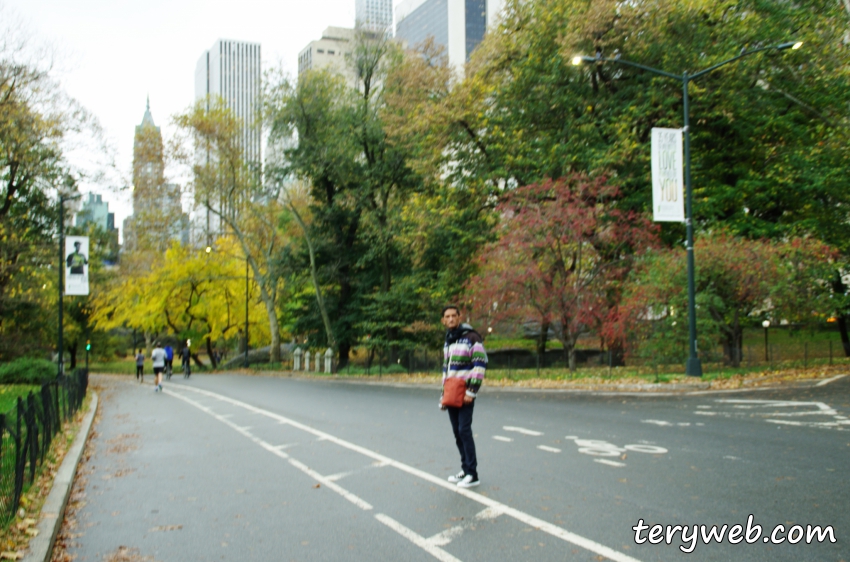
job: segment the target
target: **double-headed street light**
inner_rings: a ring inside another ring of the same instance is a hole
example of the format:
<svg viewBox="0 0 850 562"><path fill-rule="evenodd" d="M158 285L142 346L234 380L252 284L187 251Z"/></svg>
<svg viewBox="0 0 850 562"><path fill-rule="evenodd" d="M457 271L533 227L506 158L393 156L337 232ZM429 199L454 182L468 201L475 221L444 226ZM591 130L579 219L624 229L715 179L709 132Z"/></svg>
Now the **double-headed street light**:
<svg viewBox="0 0 850 562"><path fill-rule="evenodd" d="M586 63L615 63L633 67L682 82L683 91L685 180L686 188L686 212L688 283L689 345L689 355L686 366L686 374L692 376L702 376L702 366L698 354L696 328L694 244L693 229L691 171L689 128L689 106L688 83L721 67L745 57L762 51L794 49L799 49L803 42L787 42L776 45L743 51L739 55L692 74L685 71L681 76L619 58L604 58L599 51L595 57L580 56L573 57L572 64L579 65Z"/></svg>

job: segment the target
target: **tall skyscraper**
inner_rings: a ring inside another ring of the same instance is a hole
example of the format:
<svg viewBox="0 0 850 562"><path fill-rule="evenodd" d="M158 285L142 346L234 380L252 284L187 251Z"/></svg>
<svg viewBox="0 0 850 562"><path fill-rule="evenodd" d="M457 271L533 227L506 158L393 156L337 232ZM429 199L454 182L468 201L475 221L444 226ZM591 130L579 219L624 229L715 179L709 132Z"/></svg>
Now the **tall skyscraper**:
<svg viewBox="0 0 850 562"><path fill-rule="evenodd" d="M299 53L298 62L298 75L308 70L326 68L345 77L350 86L356 87L356 75L353 66L346 61L346 56L351 54L355 40L356 30L347 28L329 27L323 31L321 39L311 42Z"/></svg>
<svg viewBox="0 0 850 562"><path fill-rule="evenodd" d="M356 25L372 31L392 33L393 17L392 0L355 0L355 13Z"/></svg>
<svg viewBox="0 0 850 562"><path fill-rule="evenodd" d="M202 54L197 63L195 78L195 100L208 99L212 96L219 96L242 124L242 135L241 144L244 160L257 174L261 173L262 157L260 116L261 106L261 44L220 39L216 41L210 49ZM192 213L191 242L197 245L209 245L225 231L218 216L201 206L196 206ZM236 201L220 202L220 212L237 213Z"/></svg>
<svg viewBox="0 0 850 562"><path fill-rule="evenodd" d="M496 24L498 15L503 5L503 0L405 0L396 7L396 38L413 47L432 37L435 43L444 47L450 64L460 69L483 38L486 29Z"/></svg>
<svg viewBox="0 0 850 562"><path fill-rule="evenodd" d="M261 71L261 44L227 40L217 40L210 49L202 54L197 63L195 79L195 96L196 100L215 95L221 97L235 116L243 122L243 145L246 162L261 163L261 128L258 124L260 105Z"/></svg>
<svg viewBox="0 0 850 562"><path fill-rule="evenodd" d="M163 142L160 128L155 125L150 109L149 98L141 124L135 127L133 158L133 215L124 221L124 252L164 252L173 239L183 242L184 223L179 185L165 182Z"/></svg>

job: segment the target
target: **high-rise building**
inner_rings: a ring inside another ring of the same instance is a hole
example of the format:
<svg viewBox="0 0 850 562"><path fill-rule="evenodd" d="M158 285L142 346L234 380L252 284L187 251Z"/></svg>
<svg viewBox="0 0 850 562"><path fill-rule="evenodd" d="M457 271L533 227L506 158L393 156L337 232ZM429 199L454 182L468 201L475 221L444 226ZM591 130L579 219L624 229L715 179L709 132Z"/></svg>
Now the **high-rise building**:
<svg viewBox="0 0 850 562"><path fill-rule="evenodd" d="M262 159L260 114L261 110L261 45L257 43L219 39L201 55L196 66L195 83L195 99L200 100L218 96L242 123L241 146L245 163L259 175L261 171ZM209 245L225 231L218 216L201 206L196 205L192 214L191 243L198 245ZM235 202L222 202L221 212L236 213Z"/></svg>
<svg viewBox="0 0 850 562"><path fill-rule="evenodd" d="M356 25L369 30L382 33L392 33L393 17L392 0L355 0L355 11Z"/></svg>
<svg viewBox="0 0 850 562"><path fill-rule="evenodd" d="M133 215L124 221L124 240L123 251L128 252L144 251L164 252L173 239L185 242L180 189L176 184L166 182L164 174L164 165L163 142L160 128L155 125L150 109L149 98L142 121L135 129L133 157Z"/></svg>
<svg viewBox="0 0 850 562"><path fill-rule="evenodd" d="M75 222L75 227L85 227L92 224L107 234L108 248L103 252L105 265L112 265L117 262L119 249L118 238L118 230L115 226L115 216L113 212L109 212L108 207L108 203L103 201L100 194L89 193L87 197L82 203L80 210L76 213Z"/></svg>
<svg viewBox="0 0 850 562"><path fill-rule="evenodd" d="M485 31L496 24L498 15L503 5L503 0L405 0L396 7L396 38L413 47L432 37L435 43L445 47L450 65L460 69L483 38Z"/></svg>
<svg viewBox="0 0 850 562"><path fill-rule="evenodd" d="M261 151L261 128L258 124L260 107L261 81L261 44L227 40L217 40L210 49L202 54L197 63L195 78L195 99L199 100L210 96L220 96L236 117L242 121L243 127L242 143L245 161L259 164L262 158Z"/></svg>
<svg viewBox="0 0 850 562"><path fill-rule="evenodd" d="M308 70L326 68L345 77L350 86L356 87L356 75L353 67L347 60L346 55L350 55L353 49L356 31L348 28L328 27L323 31L321 39L310 42L298 55L298 75Z"/></svg>

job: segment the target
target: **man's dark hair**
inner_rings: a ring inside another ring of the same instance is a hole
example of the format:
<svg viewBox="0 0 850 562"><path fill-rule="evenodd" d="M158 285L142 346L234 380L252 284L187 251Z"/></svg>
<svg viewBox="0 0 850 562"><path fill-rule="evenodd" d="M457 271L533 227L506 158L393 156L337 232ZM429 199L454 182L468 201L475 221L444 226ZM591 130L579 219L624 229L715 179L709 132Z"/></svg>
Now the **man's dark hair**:
<svg viewBox="0 0 850 562"><path fill-rule="evenodd" d="M459 307L455 305L450 304L443 307L441 315L441 317L444 316L447 310L454 309L457 313L459 316L460 312Z"/></svg>

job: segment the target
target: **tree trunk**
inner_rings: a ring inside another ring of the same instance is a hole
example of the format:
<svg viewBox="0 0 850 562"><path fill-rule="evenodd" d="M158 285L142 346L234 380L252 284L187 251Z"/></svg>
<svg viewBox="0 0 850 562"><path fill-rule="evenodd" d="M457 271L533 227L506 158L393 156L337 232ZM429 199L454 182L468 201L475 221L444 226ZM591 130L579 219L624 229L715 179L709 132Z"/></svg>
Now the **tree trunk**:
<svg viewBox="0 0 850 562"><path fill-rule="evenodd" d="M850 357L850 334L848 334L848 321L850 321L850 314L845 310L838 310L836 314L840 336L844 352L846 357ZM833 292L837 295L842 295L846 294L847 288L842 279L841 272L836 270L832 283Z"/></svg>
<svg viewBox="0 0 850 562"><path fill-rule="evenodd" d="M214 351L212 347L211 340L210 338L206 338L206 347L209 359L210 359L211 365L214 370L217 367L217 363Z"/></svg>
<svg viewBox="0 0 850 562"><path fill-rule="evenodd" d="M329 317L324 301L318 277L314 248L306 225L292 203L290 201L289 206L303 232L308 248L311 272L311 277L316 293L317 302L323 322L329 346L333 349L337 349L337 345L330 322Z"/></svg>
<svg viewBox="0 0 850 562"><path fill-rule="evenodd" d="M536 344L537 348L537 355L544 358L546 350L546 346L548 339L548 333L550 326L550 322L541 322L540 327L540 331L538 335Z"/></svg>
<svg viewBox="0 0 850 562"><path fill-rule="evenodd" d="M68 346L68 352L70 356L70 364L69 369L73 370L76 368L77 358L77 342L75 341Z"/></svg>
<svg viewBox="0 0 850 562"><path fill-rule="evenodd" d="M348 342L341 342L339 345L339 351L338 366L337 370L339 371L348 366L350 359L350 353L351 347Z"/></svg>
<svg viewBox="0 0 850 562"><path fill-rule="evenodd" d="M850 320L850 315L839 315L837 318L838 322L838 326L840 334L841 340L845 355L845 357L850 357L850 335L848 335L848 320Z"/></svg>

